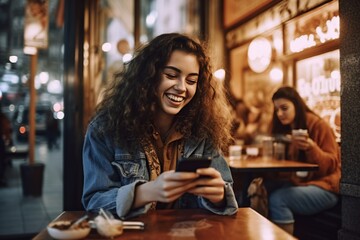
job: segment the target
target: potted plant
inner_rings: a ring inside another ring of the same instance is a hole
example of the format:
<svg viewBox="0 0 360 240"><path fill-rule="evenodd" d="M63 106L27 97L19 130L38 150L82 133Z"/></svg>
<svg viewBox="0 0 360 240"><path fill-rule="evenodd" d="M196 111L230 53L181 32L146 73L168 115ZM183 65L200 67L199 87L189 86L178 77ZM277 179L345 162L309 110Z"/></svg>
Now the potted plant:
<svg viewBox="0 0 360 240"><path fill-rule="evenodd" d="M20 167L21 178L23 193L24 196L42 196L43 178L45 165L43 163L39 163L35 162L35 128L36 124L35 120L36 102L36 92L34 84L35 75L36 71L37 53L32 55L31 56L31 69L29 81L30 96L29 111L29 127L28 140L29 144L28 155L28 162L21 164Z"/></svg>

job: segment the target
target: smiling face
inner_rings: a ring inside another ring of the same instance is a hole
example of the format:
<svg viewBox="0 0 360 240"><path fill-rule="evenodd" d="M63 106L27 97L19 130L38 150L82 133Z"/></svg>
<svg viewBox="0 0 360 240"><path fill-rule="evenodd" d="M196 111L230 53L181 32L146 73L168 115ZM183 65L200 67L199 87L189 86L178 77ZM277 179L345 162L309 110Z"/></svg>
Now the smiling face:
<svg viewBox="0 0 360 240"><path fill-rule="evenodd" d="M158 101L156 107L156 113L165 116L172 117L179 113L181 109L185 107L191 100L194 96L196 92L199 70L199 64L195 55L177 50L172 53L168 62L162 71L160 84L157 89L157 95Z"/></svg>
<svg viewBox="0 0 360 240"><path fill-rule="evenodd" d="M274 101L274 110L281 123L284 125L291 125L294 121L296 113L294 104L289 100L284 98L280 98L275 100Z"/></svg>

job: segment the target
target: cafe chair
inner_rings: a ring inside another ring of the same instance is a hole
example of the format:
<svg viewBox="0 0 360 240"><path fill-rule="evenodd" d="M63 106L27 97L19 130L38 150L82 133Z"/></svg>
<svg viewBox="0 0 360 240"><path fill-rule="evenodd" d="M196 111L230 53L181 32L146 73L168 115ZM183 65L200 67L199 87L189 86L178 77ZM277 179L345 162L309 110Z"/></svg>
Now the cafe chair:
<svg viewBox="0 0 360 240"><path fill-rule="evenodd" d="M267 191L263 183L263 178L259 177L252 180L248 188L248 196L250 199L250 207L259 213L263 216L267 218L268 216L268 198Z"/></svg>

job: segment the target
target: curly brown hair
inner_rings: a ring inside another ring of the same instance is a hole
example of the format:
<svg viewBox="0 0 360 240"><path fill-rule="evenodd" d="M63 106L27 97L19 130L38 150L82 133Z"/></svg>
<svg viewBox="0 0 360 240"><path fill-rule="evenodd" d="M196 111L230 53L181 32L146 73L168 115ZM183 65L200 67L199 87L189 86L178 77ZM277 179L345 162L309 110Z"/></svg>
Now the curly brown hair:
<svg viewBox="0 0 360 240"><path fill-rule="evenodd" d="M148 128L153 124L154 112L152 109L156 101L156 91L161 79L161 73L168 62L172 53L176 50L178 50L195 55L199 64L199 75L196 92L193 98L175 117L177 130L184 134L185 138L193 137L198 139L205 138L210 138L215 146L220 149L225 150L231 140L230 130L231 124L231 116L222 84L220 84L213 78L212 69L209 58L206 54L204 45L184 35L176 33L163 34L155 38L148 44L137 50L134 58L126 64L124 70L116 76L114 81L105 89L104 98L97 108L96 114L104 114L108 124L104 127L103 131L112 134L116 143L120 144L125 142L124 136L131 136L137 138L150 137L151 133Z"/></svg>

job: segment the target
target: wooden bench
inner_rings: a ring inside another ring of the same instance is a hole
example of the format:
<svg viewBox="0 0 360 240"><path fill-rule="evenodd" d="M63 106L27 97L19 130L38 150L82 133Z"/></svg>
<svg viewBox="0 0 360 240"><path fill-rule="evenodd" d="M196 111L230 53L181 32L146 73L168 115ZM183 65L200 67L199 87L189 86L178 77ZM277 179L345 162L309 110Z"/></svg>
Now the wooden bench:
<svg viewBox="0 0 360 240"><path fill-rule="evenodd" d="M295 215L294 236L302 240L337 240L338 232L341 228L341 199L339 199L337 205L332 208L316 214L308 216L300 215Z"/></svg>

